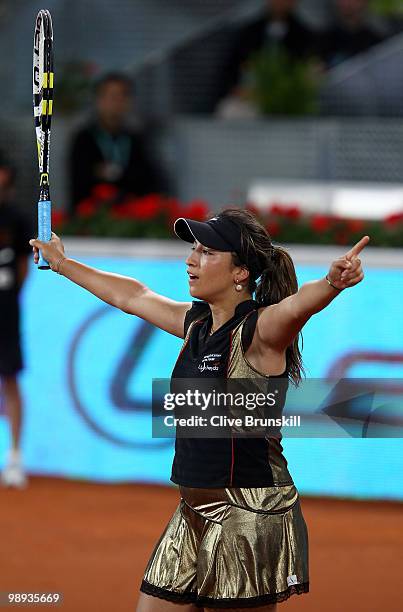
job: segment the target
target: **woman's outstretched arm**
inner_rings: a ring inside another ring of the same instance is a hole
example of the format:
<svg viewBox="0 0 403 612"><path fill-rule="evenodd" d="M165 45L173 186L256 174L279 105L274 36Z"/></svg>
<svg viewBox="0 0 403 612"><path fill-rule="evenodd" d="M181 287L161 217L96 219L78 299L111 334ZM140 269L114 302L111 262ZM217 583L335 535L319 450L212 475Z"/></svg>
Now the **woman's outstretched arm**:
<svg viewBox="0 0 403 612"><path fill-rule="evenodd" d="M365 236L344 255L332 262L327 277L331 284L324 278L304 283L296 293L286 298L277 304L265 308L259 318L256 331L259 342L278 351L285 350L312 315L324 309L342 290L355 285L362 281L364 275L358 255L370 240L368 236Z"/></svg>
<svg viewBox="0 0 403 612"><path fill-rule="evenodd" d="M121 310L126 313L136 315L142 318L173 335L183 338L184 334L184 320L186 312L191 307L191 303L175 301L153 292L145 285L136 279L113 273L102 271L70 258L62 259L65 255L63 244L59 237L52 232L51 242L42 242L35 239L29 240L34 252L34 260L37 264L39 257L38 252L39 248L53 271L60 269L60 273L71 281L87 290L105 302Z"/></svg>

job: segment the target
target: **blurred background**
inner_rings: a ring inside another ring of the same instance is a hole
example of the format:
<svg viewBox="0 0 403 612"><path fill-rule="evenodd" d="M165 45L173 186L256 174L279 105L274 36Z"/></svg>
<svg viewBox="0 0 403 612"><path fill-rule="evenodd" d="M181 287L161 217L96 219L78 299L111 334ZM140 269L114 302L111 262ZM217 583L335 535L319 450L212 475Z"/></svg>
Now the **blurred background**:
<svg viewBox="0 0 403 612"><path fill-rule="evenodd" d="M403 370L403 69L403 3L398 0L114 0L49 0L55 43L55 78L51 146L52 229L62 237L68 256L98 268L138 278L154 290L178 300L189 300L184 262L187 247L174 240L172 221L180 215L200 219L228 204L247 207L260 217L274 241L287 247L294 259L300 284L325 275L331 262L367 233L372 238L362 257L366 277L358 287L344 293L304 328L303 356L308 377L325 379L334 376L402 379ZM0 588L68 589L64 609L110 610L109 594L120 588L118 611L134 609L138 583L154 542L177 504L177 491L169 480L174 441L151 438L151 378L169 377L182 342L105 304L61 276L37 272L27 240L36 235L37 167L32 111L32 41L35 16L43 4L29 0L0 0L0 78L3 85L0 130L0 377L0 467L6 487L0 491L4 533ZM348 610L358 610L367 597L365 610L402 610L403 598L389 586L402 558L403 443L400 437L357 439L346 435L337 439L284 439L284 451L312 527L313 595L289 602L289 608L339 610L339 600L328 602L335 582L345 584ZM96 587L98 572L107 571L110 559L120 568L102 592ZM51 560L63 550L68 569L56 572ZM83 596L81 580L86 580L99 599ZM87 545L70 549L66 532ZM32 569L37 555L44 573L40 579ZM365 579L360 587L354 577L356 567ZM138 523L142 512L149 517L146 529ZM348 539L350 568L344 565Z"/></svg>

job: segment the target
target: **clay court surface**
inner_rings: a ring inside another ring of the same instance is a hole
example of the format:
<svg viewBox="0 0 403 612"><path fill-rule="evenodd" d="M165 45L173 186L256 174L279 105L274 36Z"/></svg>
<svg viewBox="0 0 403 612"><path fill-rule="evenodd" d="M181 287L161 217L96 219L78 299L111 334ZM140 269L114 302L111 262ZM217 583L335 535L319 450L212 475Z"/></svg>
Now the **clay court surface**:
<svg viewBox="0 0 403 612"><path fill-rule="evenodd" d="M68 612L134 612L143 571L153 546L178 503L177 488L151 485L101 485L47 478L32 477L29 488L23 491L0 489L0 591L63 592L64 601L57 607L25 605L23 609L59 609ZM403 608L402 574L403 568L403 503L350 501L301 497L303 510L310 534L310 567L311 593L293 597L278 606L280 611L321 612L401 612Z"/></svg>

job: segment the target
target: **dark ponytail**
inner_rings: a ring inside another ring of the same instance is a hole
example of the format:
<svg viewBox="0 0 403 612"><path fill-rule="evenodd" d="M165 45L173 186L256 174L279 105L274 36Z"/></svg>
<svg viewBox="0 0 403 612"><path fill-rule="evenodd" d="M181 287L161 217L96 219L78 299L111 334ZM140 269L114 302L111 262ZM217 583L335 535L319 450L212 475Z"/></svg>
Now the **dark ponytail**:
<svg viewBox="0 0 403 612"><path fill-rule="evenodd" d="M242 251L239 255L233 252L234 264L238 266L246 266L250 272L248 289L260 306L268 306L277 303L298 291L298 284L294 264L288 252L282 247L273 245L270 235L252 213L244 209L228 208L216 215L228 218L239 226L241 230ZM299 347L299 337L303 343L302 332L298 332L291 345L286 348L287 373L293 384L297 387L304 373L301 353Z"/></svg>

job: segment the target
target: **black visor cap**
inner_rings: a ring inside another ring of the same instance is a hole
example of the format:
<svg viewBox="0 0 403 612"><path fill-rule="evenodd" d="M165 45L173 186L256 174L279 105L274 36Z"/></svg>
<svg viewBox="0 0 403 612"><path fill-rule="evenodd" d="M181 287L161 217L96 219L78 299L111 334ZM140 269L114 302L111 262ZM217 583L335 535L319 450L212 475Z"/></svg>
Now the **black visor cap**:
<svg viewBox="0 0 403 612"><path fill-rule="evenodd" d="M177 236L183 240L193 244L196 240L206 247L220 251L235 252L247 266L254 280L259 277L264 266L261 265L259 259L255 256L249 256L246 260L242 253L241 230L239 226L228 218L222 217L214 217L206 222L202 222L189 219L181 218L177 219L174 224L174 230Z"/></svg>
<svg viewBox="0 0 403 612"><path fill-rule="evenodd" d="M187 242L192 243L196 240L206 247L222 251L233 251L240 254L241 246L241 232L239 227L229 219L219 217L215 217L206 222L202 222L183 218L176 219L174 226L174 231L178 237Z"/></svg>

